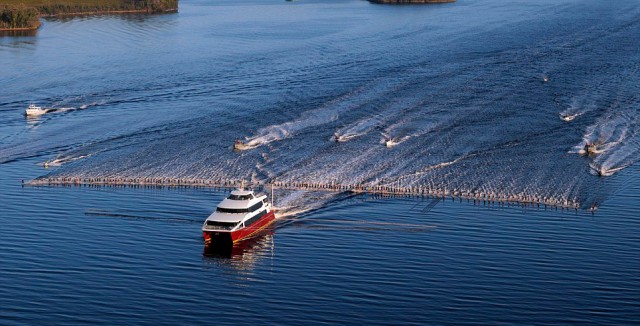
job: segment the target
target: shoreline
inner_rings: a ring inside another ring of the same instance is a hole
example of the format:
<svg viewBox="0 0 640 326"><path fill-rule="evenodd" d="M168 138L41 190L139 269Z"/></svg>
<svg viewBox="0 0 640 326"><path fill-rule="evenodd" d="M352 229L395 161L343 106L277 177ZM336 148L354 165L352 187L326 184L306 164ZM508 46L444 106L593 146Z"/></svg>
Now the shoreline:
<svg viewBox="0 0 640 326"><path fill-rule="evenodd" d="M179 7L178 0L163 0L160 4L149 4L145 3L145 7L141 9L138 5L132 6L121 3L114 6L102 5L94 6L89 8L81 5L62 7L62 5L49 3L45 4L33 4L29 5L19 4L14 4L0 5L0 9L2 9L2 21L0 21L0 32L20 32L37 31L43 24L41 19L90 15L115 15L138 14L155 14L174 13L178 12ZM70 12L63 12L67 10Z"/></svg>
<svg viewBox="0 0 640 326"><path fill-rule="evenodd" d="M38 23L36 26L32 27L27 27L9 28L0 28L0 32L4 32L21 31L34 31L38 29L42 26L42 22L38 21Z"/></svg>

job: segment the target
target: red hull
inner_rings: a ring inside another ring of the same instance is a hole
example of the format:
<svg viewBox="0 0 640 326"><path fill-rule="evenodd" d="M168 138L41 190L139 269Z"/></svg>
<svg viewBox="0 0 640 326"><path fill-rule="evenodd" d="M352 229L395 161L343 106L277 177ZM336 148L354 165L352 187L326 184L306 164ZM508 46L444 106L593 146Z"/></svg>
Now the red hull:
<svg viewBox="0 0 640 326"><path fill-rule="evenodd" d="M230 231L203 231L203 236L206 244L209 244L213 242L228 242L235 243L246 239L255 236L275 221L275 213L272 211L263 216L261 219L249 226L241 229L229 232Z"/></svg>

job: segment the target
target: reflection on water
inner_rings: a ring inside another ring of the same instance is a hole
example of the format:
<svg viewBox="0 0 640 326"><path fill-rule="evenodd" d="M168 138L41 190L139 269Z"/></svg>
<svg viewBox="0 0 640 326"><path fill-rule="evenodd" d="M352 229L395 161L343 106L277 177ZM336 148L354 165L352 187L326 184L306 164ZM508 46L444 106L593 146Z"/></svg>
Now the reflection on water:
<svg viewBox="0 0 640 326"><path fill-rule="evenodd" d="M107 24L112 28L125 33L131 36L132 30L135 30L137 35L143 35L150 31L160 31L165 30L176 23L177 13L161 13L155 14L130 13L126 14L101 14L97 15L93 14L68 16L54 17L46 18L47 22L58 24L58 23L69 24L93 24L97 21ZM63 26L57 25L56 28L63 28Z"/></svg>
<svg viewBox="0 0 640 326"><path fill-rule="evenodd" d="M36 36L37 32L37 30L10 30L8 31L0 31L0 37L27 37Z"/></svg>
<svg viewBox="0 0 640 326"><path fill-rule="evenodd" d="M235 244L231 244L223 242L219 243L215 243L204 247L203 254L205 263L222 267L229 267L236 270L243 271L248 271L252 270L260 259L266 256L272 256L274 252L274 226L270 225L261 232L258 236L250 238Z"/></svg>

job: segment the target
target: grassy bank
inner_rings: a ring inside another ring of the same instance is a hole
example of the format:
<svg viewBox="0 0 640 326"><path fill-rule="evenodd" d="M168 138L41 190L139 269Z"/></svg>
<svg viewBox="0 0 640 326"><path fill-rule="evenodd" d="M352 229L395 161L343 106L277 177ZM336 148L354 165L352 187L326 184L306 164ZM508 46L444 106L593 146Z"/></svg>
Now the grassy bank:
<svg viewBox="0 0 640 326"><path fill-rule="evenodd" d="M84 14L137 12L154 13L178 11L178 0L2 0L0 7L0 30L36 29L39 25L38 17L43 16L51 16Z"/></svg>
<svg viewBox="0 0 640 326"><path fill-rule="evenodd" d="M16 30L35 29L39 27L40 23L38 17L38 12L35 8L22 5L16 5L12 6L4 5L0 5L0 30Z"/></svg>

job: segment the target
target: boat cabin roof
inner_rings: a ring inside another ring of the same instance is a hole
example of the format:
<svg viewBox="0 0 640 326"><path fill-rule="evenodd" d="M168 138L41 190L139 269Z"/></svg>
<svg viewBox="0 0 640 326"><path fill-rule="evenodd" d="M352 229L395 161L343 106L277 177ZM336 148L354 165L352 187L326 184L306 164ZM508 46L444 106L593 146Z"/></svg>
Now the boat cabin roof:
<svg viewBox="0 0 640 326"><path fill-rule="evenodd" d="M205 220L210 221L224 222L231 223L237 223L241 221L245 216L245 214L222 213L221 213L217 211L213 213Z"/></svg>
<svg viewBox="0 0 640 326"><path fill-rule="evenodd" d="M254 192L252 191L238 190L234 190L227 199L231 200L240 201L247 201L256 198Z"/></svg>
<svg viewBox="0 0 640 326"><path fill-rule="evenodd" d="M263 195L256 197L252 191L233 191L229 197L225 199L218 205L216 209L207 219L208 220L223 222L239 222L248 214L250 214L258 210L267 205L266 196ZM240 198L242 197L249 197L247 198Z"/></svg>
<svg viewBox="0 0 640 326"><path fill-rule="evenodd" d="M263 199L267 199L265 195L257 197L253 195L253 193L246 195L236 195L232 193L229 197L223 200L218 206L218 208L235 209L247 209L257 204L262 203Z"/></svg>
<svg viewBox="0 0 640 326"><path fill-rule="evenodd" d="M240 196L245 195L253 195L254 193L253 191L249 190L241 190L237 189L232 191L231 190L231 195L236 195Z"/></svg>

